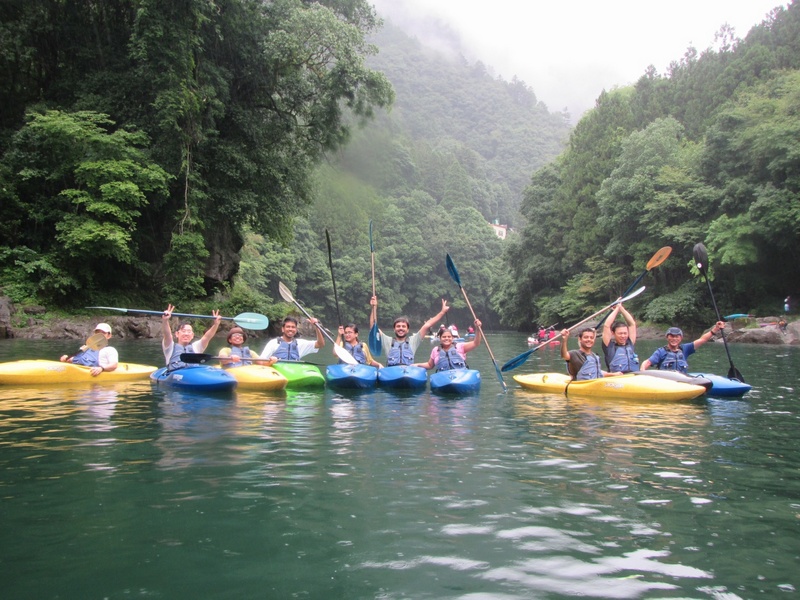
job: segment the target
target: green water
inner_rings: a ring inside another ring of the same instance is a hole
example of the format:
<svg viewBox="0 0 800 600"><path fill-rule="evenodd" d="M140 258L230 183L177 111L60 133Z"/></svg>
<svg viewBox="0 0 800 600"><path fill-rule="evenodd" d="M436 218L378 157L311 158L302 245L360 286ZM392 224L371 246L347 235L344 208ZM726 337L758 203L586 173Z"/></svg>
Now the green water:
<svg viewBox="0 0 800 600"><path fill-rule="evenodd" d="M740 400L703 399L681 403L588 401L528 393L509 379L514 373L563 369L555 348L539 351L508 378L509 394L503 395L484 347L470 354L470 364L484 373L481 394L461 399L373 392L349 396L331 391L205 397L153 389L148 381L107 385L0 388L0 569L3 598L381 598L513 599L592 598L771 598L797 595L800 548L800 450L798 443L800 350L794 348L732 345L733 361L755 389ZM67 342L0 341L0 361L57 356L69 350ZM124 360L154 364L162 362L158 341L116 343ZM713 344L691 357L692 369L725 374L729 366L723 347ZM492 349L501 363L527 349L524 335L491 335ZM656 346L640 342L640 356Z"/></svg>

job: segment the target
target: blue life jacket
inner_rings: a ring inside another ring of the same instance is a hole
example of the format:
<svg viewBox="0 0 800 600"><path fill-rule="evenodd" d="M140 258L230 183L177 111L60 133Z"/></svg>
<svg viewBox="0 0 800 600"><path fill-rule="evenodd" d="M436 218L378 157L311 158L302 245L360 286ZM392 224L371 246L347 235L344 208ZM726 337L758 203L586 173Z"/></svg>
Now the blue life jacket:
<svg viewBox="0 0 800 600"><path fill-rule="evenodd" d="M624 346L620 346L612 339L605 348L605 360L609 371L614 372L620 371L624 373L638 370L639 364L639 360L633 345L629 339Z"/></svg>
<svg viewBox="0 0 800 600"><path fill-rule="evenodd" d="M228 368L240 366L244 366L252 364L252 355L249 347L243 347L233 346L229 349L231 350L230 356L238 356L241 360L240 362L232 363L225 367Z"/></svg>
<svg viewBox="0 0 800 600"><path fill-rule="evenodd" d="M684 373L688 372L688 363L681 347L676 351L670 351L666 345L664 348L665 354L662 360L657 365L659 370L667 370L678 371Z"/></svg>
<svg viewBox="0 0 800 600"><path fill-rule="evenodd" d="M592 354L586 355L586 359L576 375L574 380L586 380L597 379L603 376L599 356L594 353L590 353Z"/></svg>
<svg viewBox="0 0 800 600"><path fill-rule="evenodd" d="M344 341L343 347L355 358L358 363L363 364L367 364L367 358L366 353L364 349L364 343L362 342L352 345ZM340 359L338 364L342 364L345 362Z"/></svg>
<svg viewBox="0 0 800 600"><path fill-rule="evenodd" d="M173 346L173 350L167 366L169 371L179 369L187 366L187 364L180 360L180 355L184 353L194 353L192 342L185 346L175 343Z"/></svg>
<svg viewBox="0 0 800 600"><path fill-rule="evenodd" d="M435 366L437 372L458 369L463 369L467 368L466 362L457 351L455 346L453 345L446 351L439 347L438 354Z"/></svg>
<svg viewBox="0 0 800 600"><path fill-rule="evenodd" d="M299 351L297 341L293 339L291 342L287 342L281 338L279 341L278 347L272 355L281 360L299 361L300 359Z"/></svg>
<svg viewBox="0 0 800 600"><path fill-rule="evenodd" d="M399 342L396 340L392 340L392 346L387 353L387 366L409 365L413 364L414 354L408 341Z"/></svg>
<svg viewBox="0 0 800 600"><path fill-rule="evenodd" d="M93 367L95 366L99 366L99 351L88 348L87 349L79 353L72 357L71 362L74 364Z"/></svg>

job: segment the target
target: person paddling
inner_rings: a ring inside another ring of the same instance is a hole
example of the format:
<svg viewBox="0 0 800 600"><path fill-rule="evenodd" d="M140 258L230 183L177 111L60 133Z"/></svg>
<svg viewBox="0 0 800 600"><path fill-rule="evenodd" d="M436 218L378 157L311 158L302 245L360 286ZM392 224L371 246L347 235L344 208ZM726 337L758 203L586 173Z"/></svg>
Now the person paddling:
<svg viewBox="0 0 800 600"><path fill-rule="evenodd" d="M596 336L594 328L585 328L578 331L579 349L570 351L568 349L569 329L564 329L562 333L563 341L561 347L561 356L567 363L568 371L573 380L588 380L611 376L621 375L621 372L606 372L601 369L600 357L592 351Z"/></svg>
<svg viewBox="0 0 800 600"><path fill-rule="evenodd" d="M384 366L373 358L366 343L360 341L358 337L359 328L353 322L344 326L339 326L336 344L340 345L351 354L361 364L369 365L377 368L381 368ZM337 363L344 364L341 358Z"/></svg>
<svg viewBox="0 0 800 600"><path fill-rule="evenodd" d="M620 303L615 306L603 324L602 347L608 371L625 373L639 370L639 360L634 349L637 337L637 328L635 319ZM621 313L626 321L616 321L616 316Z"/></svg>
<svg viewBox="0 0 800 600"><path fill-rule="evenodd" d="M230 329L227 339L229 346L220 350L217 356L229 358L220 362L224 368L231 368L256 364L269 366L278 360L274 357L264 360L260 359L251 351L249 347L244 345L247 339L247 335L241 327L236 326Z"/></svg>
<svg viewBox="0 0 800 600"><path fill-rule="evenodd" d="M91 376L95 377L104 372L110 372L116 370L118 366L118 353L116 349L107 345L99 350L95 350L88 348L72 356L64 355L60 357L60 362L67 362L90 367L89 371ZM109 340L112 335L112 328L106 323L99 323L94 330L94 334L102 334Z"/></svg>
<svg viewBox="0 0 800 600"><path fill-rule="evenodd" d="M387 348L387 366L409 365L413 364L414 356L426 331L442 318L450 308L446 300L442 299L442 308L439 313L425 322L416 333L409 336L410 323L408 318L404 316L397 317L393 322L394 338L390 337L380 330L379 331L383 348ZM370 328L374 325L378 300L376 295L371 297L370 303L373 307L370 319Z"/></svg>
<svg viewBox="0 0 800 600"><path fill-rule="evenodd" d="M170 322L175 307L169 303L162 316L162 348L169 371L188 366L179 357L184 353L203 353L218 330L221 320L218 310L211 311L215 321L199 340L193 342L194 336L193 328L189 322L180 322L173 338Z"/></svg>
<svg viewBox="0 0 800 600"><path fill-rule="evenodd" d="M716 333L724 329L725 325L724 321L718 321L712 328L693 342L682 344L683 332L679 327L669 327L666 333L667 345L659 348L646 360L641 364L641 370L646 370L653 366L661 370L674 370L685 374L688 370L687 358L703 345L712 339Z"/></svg>
<svg viewBox="0 0 800 600"><path fill-rule="evenodd" d="M430 357L428 361L423 363L414 363L414 366L419 366L426 369L430 369L435 367L437 372L458 369L467 369L466 358L467 353L478 347L481 341L481 321L476 319L475 324L478 328L474 338L467 342L454 343L454 335L452 331L446 330L440 333L440 344L432 349Z"/></svg>

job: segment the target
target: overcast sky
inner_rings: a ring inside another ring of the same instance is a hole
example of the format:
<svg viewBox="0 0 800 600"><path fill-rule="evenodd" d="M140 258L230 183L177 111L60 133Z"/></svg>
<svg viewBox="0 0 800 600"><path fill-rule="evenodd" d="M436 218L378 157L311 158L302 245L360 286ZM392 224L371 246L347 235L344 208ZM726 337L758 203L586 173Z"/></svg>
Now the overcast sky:
<svg viewBox="0 0 800 600"><path fill-rule="evenodd" d="M435 19L445 22L474 55L466 57L471 61L480 60L508 81L515 75L526 83L551 111L567 110L575 122L594 102L601 91L634 83L651 63L662 75L673 60L679 60L690 45L701 51L714 45L714 36L725 22L733 27L738 38L744 38L751 27L761 22L774 7L788 4L777 0L676 0L656 2L649 0L574 0L567 2L528 0L372 0L380 15L407 29L409 22L421 29Z"/></svg>

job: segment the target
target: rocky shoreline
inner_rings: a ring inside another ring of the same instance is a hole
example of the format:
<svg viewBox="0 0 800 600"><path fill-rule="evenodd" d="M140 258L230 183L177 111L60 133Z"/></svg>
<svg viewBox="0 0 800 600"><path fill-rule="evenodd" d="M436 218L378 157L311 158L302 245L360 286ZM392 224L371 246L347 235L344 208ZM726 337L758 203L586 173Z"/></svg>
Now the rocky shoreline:
<svg viewBox="0 0 800 600"><path fill-rule="evenodd" d="M90 317L46 318L47 311L45 307L37 306L16 307L7 297L0 296L0 338L39 339L85 339L91 335L97 322L106 322L110 324L117 339L152 339L161 337L161 322L158 316L140 317L101 315ZM785 332L781 331L777 325L779 317L769 317L735 320L726 331L726 340L731 343L746 343L776 345L800 345L800 321L789 322ZM665 327L640 326L638 332L639 339L661 339L664 335ZM250 337L268 339L280 333L271 326L269 330L249 333ZM220 337L234 324L225 320L220 328ZM696 339L702 332L695 333L686 331L686 340ZM314 335L313 328L309 326L307 331L301 329L304 334Z"/></svg>

